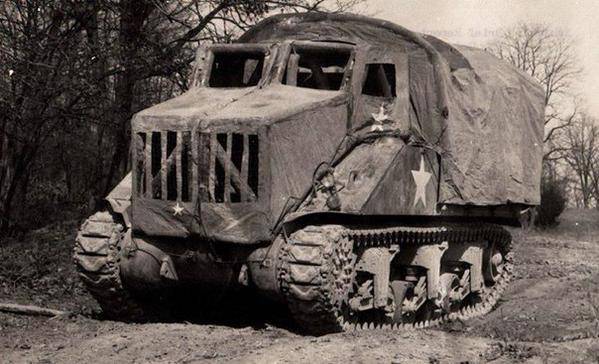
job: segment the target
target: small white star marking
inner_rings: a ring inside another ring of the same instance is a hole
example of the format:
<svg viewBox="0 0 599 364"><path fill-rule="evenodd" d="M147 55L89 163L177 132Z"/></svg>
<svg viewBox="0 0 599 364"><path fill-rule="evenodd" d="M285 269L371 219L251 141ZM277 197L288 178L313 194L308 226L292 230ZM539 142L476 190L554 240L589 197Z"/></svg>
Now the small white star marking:
<svg viewBox="0 0 599 364"><path fill-rule="evenodd" d="M371 127L371 131L384 131L383 126L379 124L373 124Z"/></svg>
<svg viewBox="0 0 599 364"><path fill-rule="evenodd" d="M420 166L420 170L412 170L411 172L415 182L416 186L416 191L414 201L414 208L417 204L421 200L425 208L426 206L426 187L432 175L431 173L427 172L426 173L424 157L421 156Z"/></svg>
<svg viewBox="0 0 599 364"><path fill-rule="evenodd" d="M184 211L184 207L180 206L179 202L177 202L177 204L171 208L174 210L173 214L174 216L178 216L182 215L183 211Z"/></svg>
<svg viewBox="0 0 599 364"><path fill-rule="evenodd" d="M374 123L371 127L371 131L377 131L375 130L383 131L383 122L389 120L389 116L386 113L384 106L384 104L381 104L378 114L371 113L372 118L374 119Z"/></svg>

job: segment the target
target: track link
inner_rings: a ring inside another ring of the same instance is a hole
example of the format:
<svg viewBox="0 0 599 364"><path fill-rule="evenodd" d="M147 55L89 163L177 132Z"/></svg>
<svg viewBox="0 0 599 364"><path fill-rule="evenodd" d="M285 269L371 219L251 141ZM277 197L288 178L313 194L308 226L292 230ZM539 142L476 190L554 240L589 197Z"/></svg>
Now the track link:
<svg viewBox="0 0 599 364"><path fill-rule="evenodd" d="M131 321L143 321L146 317L143 308L138 304L124 287L121 280L119 266L119 244L126 232L124 226L118 223L110 212L104 211L95 214L85 221L77 235L73 258L78 273L86 288L100 305L107 318Z"/></svg>
<svg viewBox="0 0 599 364"><path fill-rule="evenodd" d="M318 334L339 331L343 324L343 303L347 301L347 293L353 281L353 267L355 263L351 241L341 234L342 229L338 226L328 226L326 227L308 227L294 233L290 239L291 243L284 244L281 257L282 264L279 271L279 277L281 281L281 289L286 297L291 312L301 326L307 330Z"/></svg>
<svg viewBox="0 0 599 364"><path fill-rule="evenodd" d="M395 329L425 328L456 320L465 320L486 314L494 308L500 296L507 286L513 270L511 248L511 236L506 230L497 225L485 224L475 225L445 225L441 227L399 227L375 229L351 229L340 226L309 226L295 232L290 237L283 237L282 252L279 263L279 276L281 291L286 298L290 311L300 326L306 331L317 335L334 332L380 328ZM363 248L388 246L392 244L407 245L415 244L419 245L432 244L448 241L455 243L466 243L480 241L484 239L498 245L504 254L505 260L504 268L497 280L492 286L486 286L479 295L477 302L463 307L457 312L446 314L432 320L420 321L408 324L392 324L380 322L354 321L348 318L348 308L345 303L353 281L353 268L357 257L353 252Z"/></svg>

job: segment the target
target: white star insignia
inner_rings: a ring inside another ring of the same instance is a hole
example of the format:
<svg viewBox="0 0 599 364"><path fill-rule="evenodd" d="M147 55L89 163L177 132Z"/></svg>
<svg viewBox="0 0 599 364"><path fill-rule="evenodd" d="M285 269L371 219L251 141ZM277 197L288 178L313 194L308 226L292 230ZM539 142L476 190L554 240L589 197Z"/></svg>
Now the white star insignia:
<svg viewBox="0 0 599 364"><path fill-rule="evenodd" d="M377 124L373 124L371 127L371 131L384 131L383 126L384 125Z"/></svg>
<svg viewBox="0 0 599 364"><path fill-rule="evenodd" d="M384 104L381 104L378 114L371 113L372 118L374 119L374 123L371 127L371 131L377 131L375 130L383 131L383 122L389 120L389 116L386 113L384 106Z"/></svg>
<svg viewBox="0 0 599 364"><path fill-rule="evenodd" d="M424 157L421 156L420 166L420 170L412 170L411 172L415 182L416 186L416 191L413 205L414 207L417 205L418 201L422 201L425 208L426 206L426 187L432 175L431 173L427 172L426 173Z"/></svg>
<svg viewBox="0 0 599 364"><path fill-rule="evenodd" d="M171 208L174 210L173 214L174 216L178 216L182 215L183 211L184 211L184 207L180 206L179 202L177 202L177 204Z"/></svg>

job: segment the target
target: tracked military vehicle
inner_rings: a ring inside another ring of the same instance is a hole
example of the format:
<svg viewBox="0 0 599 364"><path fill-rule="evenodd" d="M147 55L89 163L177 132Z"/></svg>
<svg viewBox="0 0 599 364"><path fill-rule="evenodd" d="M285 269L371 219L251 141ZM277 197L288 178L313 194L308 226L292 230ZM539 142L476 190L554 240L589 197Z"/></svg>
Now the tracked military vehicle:
<svg viewBox="0 0 599 364"><path fill-rule="evenodd" d="M501 225L516 225L531 207L539 203L543 128L543 92L531 78L482 50L448 44L431 36L418 34L392 23L355 15L298 14L272 16L246 32L236 43L211 45L198 49L191 89L182 95L135 114L132 121L132 171L107 198L111 209L92 215L79 230L74 260L85 284L109 317L128 320L147 318L143 300L166 290L183 289L211 300L228 287L247 286L286 306L302 329L315 334L367 327L427 326L460 317L469 317L490 311L507 283L511 269L511 236Z"/></svg>

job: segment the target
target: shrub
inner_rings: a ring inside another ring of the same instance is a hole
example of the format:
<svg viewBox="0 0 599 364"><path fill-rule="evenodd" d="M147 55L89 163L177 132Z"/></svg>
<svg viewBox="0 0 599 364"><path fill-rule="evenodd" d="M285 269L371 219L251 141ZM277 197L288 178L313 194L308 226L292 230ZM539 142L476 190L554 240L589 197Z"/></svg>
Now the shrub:
<svg viewBox="0 0 599 364"><path fill-rule="evenodd" d="M567 202L565 184L561 181L547 178L543 178L541 186L541 202L537 209L537 214L535 222L535 225L542 227L554 226L558 224L557 218L564 210Z"/></svg>

